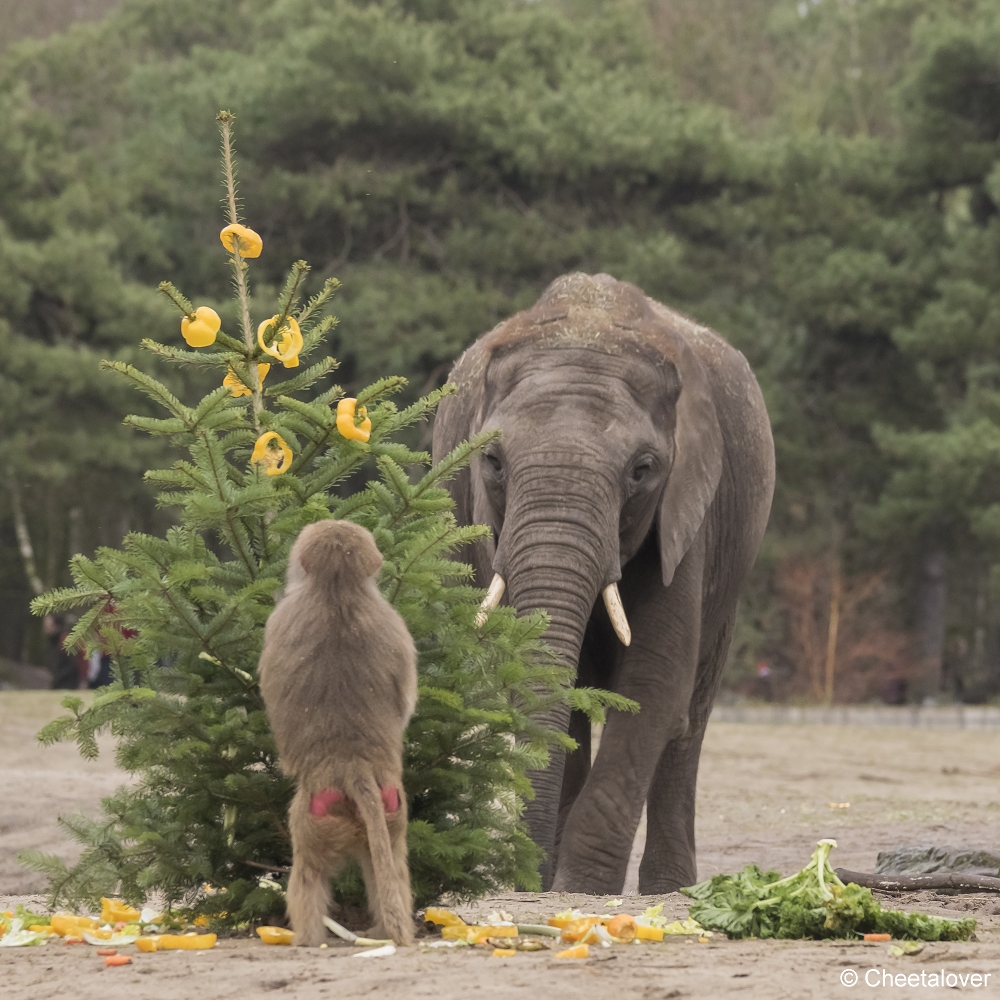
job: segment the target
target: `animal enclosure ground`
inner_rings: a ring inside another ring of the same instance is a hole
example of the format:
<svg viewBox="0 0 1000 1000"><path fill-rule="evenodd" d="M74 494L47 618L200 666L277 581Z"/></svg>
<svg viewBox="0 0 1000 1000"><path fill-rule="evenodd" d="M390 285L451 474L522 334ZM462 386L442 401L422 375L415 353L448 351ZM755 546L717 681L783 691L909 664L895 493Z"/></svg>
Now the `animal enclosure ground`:
<svg viewBox="0 0 1000 1000"><path fill-rule="evenodd" d="M755 999L838 997L877 992L897 999L938 994L927 986L865 985L863 977L870 968L891 976L941 972L967 977L965 989L984 996L1000 996L1000 895L941 897L923 893L897 898L900 907L950 915L975 915L981 924L975 942L926 945L919 955L891 959L884 944L710 940L706 945L679 938L663 944L596 950L588 961L555 960L549 953L520 953L513 959L494 959L480 949L445 954L408 948L387 959L353 960L349 947L312 950L269 947L248 939L224 940L210 953L134 954L132 966L107 969L91 948L53 943L41 948L0 949L0 982L7 997L181 1000L264 997L324 998L386 995L456 1000L473 996L521 997L712 998L729 995ZM871 871L878 851L895 845L931 843L1000 848L1000 732L947 729L718 724L709 726L700 778L697 824L700 876L735 871L751 860L789 873L803 865L820 837L834 837L840 846L831 859L835 866ZM83 809L96 815L100 798L120 783L106 739L98 762L82 762L71 745L42 748L33 742L34 732L59 712L57 692L2 692L0 706L0 906L34 897L44 886L40 877L19 869L13 854L30 845L73 858L74 850L56 825L57 815ZM604 899L550 894L512 894L469 907L467 916L501 907L524 921L573 905L600 910ZM665 901L665 913L686 916L685 898L675 894L650 900L626 897L624 909L637 913L650 902ZM854 968L863 979L852 991L841 985L840 974ZM985 987L973 988L971 974L991 975ZM847 809L831 809L828 803L851 803Z"/></svg>

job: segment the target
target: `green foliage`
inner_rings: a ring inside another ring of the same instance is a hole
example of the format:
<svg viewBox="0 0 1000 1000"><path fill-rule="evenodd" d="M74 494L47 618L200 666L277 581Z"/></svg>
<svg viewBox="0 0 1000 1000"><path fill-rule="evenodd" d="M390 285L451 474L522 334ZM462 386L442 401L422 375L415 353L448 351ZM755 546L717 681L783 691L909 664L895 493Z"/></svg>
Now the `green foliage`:
<svg viewBox="0 0 1000 1000"><path fill-rule="evenodd" d="M778 456L778 488L766 547L741 615L731 666L752 672L762 657L785 679L797 669L779 571L791 557L842 564L846 575L890 569L902 599L894 629L915 625L917 568L930 551L950 555L949 647L980 650L949 660L954 694L996 694L995 653L973 639L1000 625L995 382L998 179L997 6L985 0L858 0L854 2L683 0L461 0L248 0L125 0L106 20L8 50L0 66L0 435L10 440L41 576L47 586L64 584L65 555L118 542L129 526L161 535L166 521L134 479L136 469L158 464L169 440L137 441L118 425L126 405L96 357L136 365L135 330L167 342L169 306L146 287L164 275L238 325L239 307L224 300L230 276L212 240L214 146L208 112L238 99L245 152L242 181L269 249L255 270L262 316L278 311L288 259L316 260L303 294L316 294L333 271L344 279L340 326L329 332L350 395L389 370L410 378L401 405L442 384L449 363L472 338L534 300L551 278L574 269L611 272L719 330L748 356L768 400ZM190 406L210 385L201 357L167 343L143 367ZM12 608L27 605L27 589L5 490L0 492L0 583ZM21 656L23 620L13 613L0 636L0 652ZM420 450L429 436L415 427L401 439Z"/></svg>
<svg viewBox="0 0 1000 1000"><path fill-rule="evenodd" d="M523 799L532 794L525 770L545 766L549 746L572 747L572 741L538 721L555 704L569 699L600 720L604 705L630 710L632 702L596 691L571 692L572 672L552 658L541 641L547 622L540 612L518 619L509 608L493 612L482 630L473 624L483 593L465 583L472 570L448 557L488 529L457 526L443 482L463 467L491 434L463 444L436 466L398 440L401 432L429 416L449 385L401 409L390 399L407 385L402 377L383 378L357 393L372 422L368 441L348 439L337 430L338 385L301 399L303 389L336 367L328 357L292 380L272 382L265 396L255 366L267 358L252 331L246 260L230 255L240 326L193 355L198 364L213 365L218 379L235 369L253 392L234 397L226 386L213 389L195 405L184 404L161 380L118 360L107 365L167 412L166 418L130 417L129 424L186 449L188 457L146 475L177 520L163 538L132 531L120 549L108 547L71 560L73 587L54 590L33 602L36 613L82 610L68 643L112 653L115 682L87 704L68 696L66 715L41 730L42 742L75 739L84 758L97 756L96 734L110 729L116 739L116 762L136 780L104 801L104 819L70 818L63 825L85 848L79 863L68 869L55 858L25 851L21 860L49 876L51 904L91 902L116 890L133 903L156 891L191 905L205 886L224 891L202 897L199 907L237 924L281 909L281 889L257 883L262 872L286 870L291 857L285 817L292 787L280 771L255 675L266 620L283 581L289 548L303 526L326 517L348 517L371 530L385 558L379 585L407 622L419 651L420 699L406 739L404 783L410 800L410 844L416 900L424 904L447 892L469 898L518 884L537 889L538 852L519 821ZM296 317L304 337L303 358L320 350L324 311L337 286L333 280L301 307L301 280L308 268L295 264L278 312ZM345 498L333 490L372 459L379 475ZM260 452L272 433L290 445L295 459L286 469ZM189 355L146 341L151 352L183 364ZM235 187L229 175L229 222L237 221ZM174 289L165 290L184 313L192 307ZM231 116L220 114L226 150Z"/></svg>
<svg viewBox="0 0 1000 1000"><path fill-rule="evenodd" d="M805 869L785 878L775 871L764 872L756 865L748 865L734 876L720 875L680 891L696 901L689 907L690 916L706 928L725 932L730 939L750 937L798 939L855 938L865 933L890 933L894 937L913 940L968 940L975 930L976 921L970 918L956 920L900 911L883 910L869 889L850 883L845 886L829 863L829 854L836 841L821 840Z"/></svg>

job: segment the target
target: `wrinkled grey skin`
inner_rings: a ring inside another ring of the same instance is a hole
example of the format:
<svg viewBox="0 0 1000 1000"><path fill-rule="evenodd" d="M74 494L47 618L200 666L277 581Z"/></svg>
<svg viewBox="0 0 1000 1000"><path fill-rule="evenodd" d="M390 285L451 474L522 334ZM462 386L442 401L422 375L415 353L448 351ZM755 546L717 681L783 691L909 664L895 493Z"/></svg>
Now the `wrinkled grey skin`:
<svg viewBox="0 0 1000 1000"><path fill-rule="evenodd" d="M562 891L610 894L621 893L632 843L644 802L648 802L648 833L640 874L640 893L664 893L695 882L695 787L702 740L732 635L738 593L753 564L768 518L774 483L773 443L762 395L744 356L713 332L645 297L639 289L605 275L568 274L552 283L537 304L481 337L459 358L451 375L459 390L440 405L433 436L435 461L475 432L499 428L503 438L451 484L460 523L491 525L495 537L466 553L485 588L496 571L508 582L505 600L521 612L544 608L553 620L546 639L578 668L578 683L612 689L641 703L638 716L610 711L596 760L591 768L590 726L581 713L560 710L549 721L578 740L579 749L531 776L536 796L526 809L531 836L547 853L542 885ZM616 638L601 597L604 587L617 580L633 637L628 649Z"/></svg>

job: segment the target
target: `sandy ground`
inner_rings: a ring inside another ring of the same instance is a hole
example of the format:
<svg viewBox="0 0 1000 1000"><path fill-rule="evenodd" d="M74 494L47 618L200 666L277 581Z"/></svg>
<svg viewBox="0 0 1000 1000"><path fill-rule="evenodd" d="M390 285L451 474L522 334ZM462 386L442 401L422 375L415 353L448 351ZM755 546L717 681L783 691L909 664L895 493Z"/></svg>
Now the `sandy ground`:
<svg viewBox="0 0 1000 1000"><path fill-rule="evenodd" d="M883 945L836 942L748 942L671 940L659 945L613 948L585 961L555 960L550 953L524 954L502 961L478 949L446 954L413 948L386 959L353 960L354 949L334 945L324 950L273 948L245 939L223 940L211 953L134 954L131 967L106 969L90 948L51 944L42 948L0 950L0 995L16 998L153 998L163 1000L263 997L433 997L439 1000L471 996L665 998L820 998L878 994L901 998L944 994L930 984L932 974L956 975L953 989L1000 998L1000 896L934 896L925 893L896 898L894 905L942 914L976 916L981 923L975 942L927 945L919 955L892 959ZM790 872L802 866L821 836L838 839L834 865L871 871L878 851L897 845L928 843L1000 848L1000 732L823 726L762 726L718 723L710 726L703 758L697 820L700 876L733 871L750 861ZM98 762L82 762L71 745L43 749L31 741L35 731L58 712L58 695L48 692L2 692L0 700L0 904L38 901L44 880L18 867L13 853L30 845L73 859L77 852L55 823L58 816L80 810L96 815L100 798L123 780L106 748ZM547 894L514 894L484 901L465 910L467 918L499 907L532 921L571 904L601 910L605 899ZM676 894L664 898L626 896L623 910L635 912L662 900L668 914L686 916L685 898ZM643 829L639 829L634 860L641 856ZM829 802L850 803L850 809L830 809ZM991 977L976 987L972 974Z"/></svg>

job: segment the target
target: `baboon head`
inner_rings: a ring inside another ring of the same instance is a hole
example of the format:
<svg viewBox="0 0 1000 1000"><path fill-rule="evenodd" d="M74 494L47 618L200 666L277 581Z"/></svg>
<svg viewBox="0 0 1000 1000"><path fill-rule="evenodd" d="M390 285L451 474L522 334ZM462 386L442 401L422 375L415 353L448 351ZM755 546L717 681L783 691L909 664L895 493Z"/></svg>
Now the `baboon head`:
<svg viewBox="0 0 1000 1000"><path fill-rule="evenodd" d="M293 547L290 558L290 575L300 565L305 574L322 582L334 585L356 583L374 576L384 560L368 530L350 521L328 519L310 525L303 529Z"/></svg>

